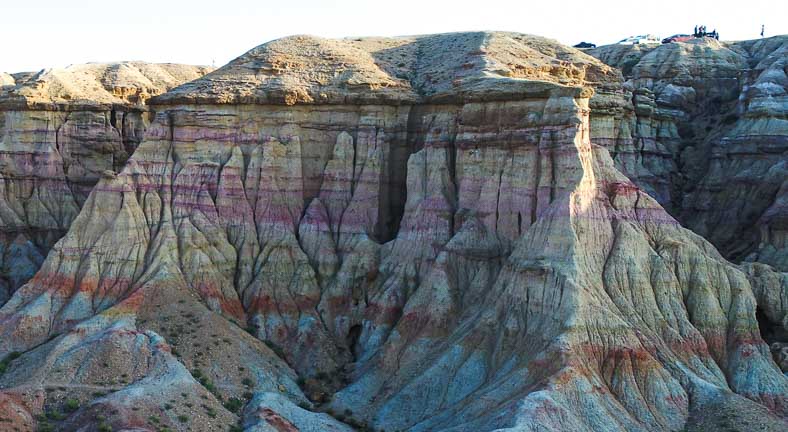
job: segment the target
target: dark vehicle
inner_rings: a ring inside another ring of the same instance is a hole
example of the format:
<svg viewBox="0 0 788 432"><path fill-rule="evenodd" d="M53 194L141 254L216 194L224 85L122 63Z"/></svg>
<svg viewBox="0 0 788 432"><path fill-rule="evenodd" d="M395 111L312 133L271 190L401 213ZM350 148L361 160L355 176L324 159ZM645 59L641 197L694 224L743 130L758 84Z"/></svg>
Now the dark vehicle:
<svg viewBox="0 0 788 432"><path fill-rule="evenodd" d="M596 48L596 44L586 42L582 42L572 46L575 48Z"/></svg>
<svg viewBox="0 0 788 432"><path fill-rule="evenodd" d="M713 38L719 40L719 34L715 29L711 32L707 32L707 28L705 25L695 26L695 30L693 36L697 38L706 38L704 37Z"/></svg>
<svg viewBox="0 0 788 432"><path fill-rule="evenodd" d="M672 36L671 36L662 40L663 45L664 44L674 42L685 42L690 40L694 38L693 37L692 35L682 34L677 34Z"/></svg>

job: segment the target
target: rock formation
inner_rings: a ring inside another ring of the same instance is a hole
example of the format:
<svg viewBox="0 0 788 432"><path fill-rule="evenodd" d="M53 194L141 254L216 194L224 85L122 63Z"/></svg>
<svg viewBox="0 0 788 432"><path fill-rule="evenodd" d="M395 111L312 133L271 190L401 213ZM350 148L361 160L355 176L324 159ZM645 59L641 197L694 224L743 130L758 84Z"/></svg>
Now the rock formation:
<svg viewBox="0 0 788 432"><path fill-rule="evenodd" d="M138 62L75 65L62 69L43 70L37 73L1 74L0 81L0 234L0 306L19 287L35 273L52 245L64 235L93 187L103 175L111 175L121 169L140 141L152 115L145 104L148 99L182 83L203 76L207 68L168 64L149 64Z"/></svg>
<svg viewBox="0 0 788 432"><path fill-rule="evenodd" d="M736 105L722 120L730 126L723 129L721 136L712 140L710 166L696 189L692 189L683 206L682 220L687 221L688 226L711 241L732 258L767 263L783 271L788 271L788 75L788 35L761 40L743 42L731 45L731 49L736 51L747 60L747 67L741 79L741 90Z"/></svg>
<svg viewBox="0 0 788 432"><path fill-rule="evenodd" d="M602 127L592 127L592 138L610 149L619 168L654 197L684 224L709 240L730 259L764 262L784 271L788 270L788 250L786 240L788 213L786 154L788 146L786 55L788 48L788 36L779 36L762 40L724 43L708 38L697 39L687 43L673 43L648 47L617 45L604 46L588 51L605 62L622 70L628 81L618 91L598 94L596 103L605 109L592 110L592 123L596 122Z"/></svg>
<svg viewBox="0 0 788 432"><path fill-rule="evenodd" d="M459 33L390 39L373 38L330 40L298 35L261 45L216 71L150 100L157 113L142 142L120 172L100 178L64 237L52 249L39 271L0 310L0 357L11 354L0 380L0 404L20 414L4 416L19 425L44 412L61 428L220 430L235 422L250 431L326 430L577 431L678 431L721 427L710 414L726 411L725 424L784 431L788 405L788 383L762 338L757 320L765 313L778 331L787 330L786 276L761 263L738 267L726 261L708 241L681 226L656 201L618 170L609 150L627 135L617 133L627 108L620 72L583 53L539 37L508 33ZM769 306L758 313L757 301Z"/></svg>

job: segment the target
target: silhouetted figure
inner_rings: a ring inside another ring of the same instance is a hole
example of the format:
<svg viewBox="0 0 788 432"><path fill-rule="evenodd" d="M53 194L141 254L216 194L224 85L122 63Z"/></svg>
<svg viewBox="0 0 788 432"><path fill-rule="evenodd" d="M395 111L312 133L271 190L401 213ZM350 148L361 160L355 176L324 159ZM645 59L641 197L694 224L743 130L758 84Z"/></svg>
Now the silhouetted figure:
<svg viewBox="0 0 788 432"><path fill-rule="evenodd" d="M695 24L693 36L696 37L698 37L698 26L696 25Z"/></svg>
<svg viewBox="0 0 788 432"><path fill-rule="evenodd" d="M765 29L765 25L762 25L761 31L760 34L761 37L764 37Z"/></svg>

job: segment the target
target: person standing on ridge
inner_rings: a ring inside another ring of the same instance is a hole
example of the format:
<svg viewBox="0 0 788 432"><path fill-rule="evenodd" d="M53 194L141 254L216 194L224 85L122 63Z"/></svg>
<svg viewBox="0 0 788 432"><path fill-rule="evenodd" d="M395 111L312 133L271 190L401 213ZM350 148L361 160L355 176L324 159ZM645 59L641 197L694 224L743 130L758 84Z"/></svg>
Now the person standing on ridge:
<svg viewBox="0 0 788 432"><path fill-rule="evenodd" d="M760 34L761 37L764 37L765 27L766 26L762 24L762 26Z"/></svg>

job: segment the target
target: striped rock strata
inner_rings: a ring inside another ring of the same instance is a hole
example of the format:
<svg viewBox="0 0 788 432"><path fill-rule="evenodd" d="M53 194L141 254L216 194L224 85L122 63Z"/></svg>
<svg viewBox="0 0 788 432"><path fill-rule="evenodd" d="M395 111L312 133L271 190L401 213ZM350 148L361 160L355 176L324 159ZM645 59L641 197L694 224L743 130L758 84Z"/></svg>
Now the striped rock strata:
<svg viewBox="0 0 788 432"><path fill-rule="evenodd" d="M0 78L0 267L0 305L35 273L52 245L63 236L84 203L91 189L105 173L118 172L140 141L152 115L145 105L146 100L186 81L200 77L207 72L206 68L169 64L154 65L137 62L124 63L73 65L63 69L43 70L37 73L3 74Z"/></svg>
<svg viewBox="0 0 788 432"><path fill-rule="evenodd" d="M686 43L673 43L655 47L612 45L590 50L591 54L622 70L627 79L623 87L598 94L592 102L592 139L609 148L619 168L654 197L684 224L713 243L730 259L764 262L784 271L788 270L788 252L786 240L788 209L786 158L788 139L786 89L788 85L785 69L788 36L779 36L762 40L724 43L709 39L699 39Z"/></svg>
<svg viewBox="0 0 788 432"><path fill-rule="evenodd" d="M720 408L737 420L753 414L766 430L782 430L788 405L788 383L760 336L755 299L780 297L782 276L765 266L742 270L726 261L707 241L685 229L615 167L606 147L593 143L589 108L592 86L612 88L620 75L591 57L543 38L509 33L460 33L395 39L326 40L298 35L259 46L218 70L155 99L156 117L132 158L118 174L101 178L64 238L52 250L39 272L0 309L0 354L24 352L0 379L4 396L34 413L58 408L61 400L42 391L56 379L81 406L59 424L66 428L95 427L99 421L117 429L164 427L208 431L240 414L232 398L245 398L240 424L250 430L349 430L349 426L391 430L513 431L560 430L647 431L710 427L704 414ZM127 361L99 363L128 382L113 382L99 398L81 390L107 381L99 367L74 368L79 352L92 362L112 354L107 344L125 347ZM177 392L207 401L193 421ZM772 303L774 316L787 313L784 304Z"/></svg>
<svg viewBox="0 0 788 432"><path fill-rule="evenodd" d="M593 55L622 70L628 79L621 90L616 86L609 92L598 92L592 101L592 139L609 147L619 168L653 195L687 226L713 243L728 259L769 264L779 271L788 271L788 177L786 152L788 148L786 53L788 49L788 36L778 36L773 38L722 44L710 39L701 39L688 43L674 43L661 46L606 46L590 51ZM784 288L777 297L759 296L761 329L783 371L788 371L788 335L781 330L788 317L773 306L784 304L788 298L788 290ZM748 273L759 274L757 263Z"/></svg>
<svg viewBox="0 0 788 432"><path fill-rule="evenodd" d="M600 47L589 52L612 65L621 68L626 75L627 81L617 96L622 96L627 101L615 107L612 121L604 128L595 128L595 141L608 146L614 158L626 174L644 188L672 213L679 214L683 197L683 187L688 178L698 179L708 163L708 139L720 133L721 113L736 102L740 89L739 79L746 63L744 58L714 39L704 38L685 43L672 43L655 47L641 47L617 45Z"/></svg>

